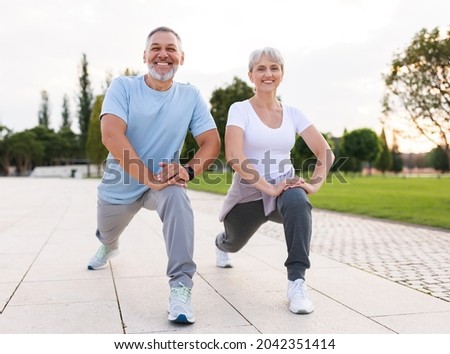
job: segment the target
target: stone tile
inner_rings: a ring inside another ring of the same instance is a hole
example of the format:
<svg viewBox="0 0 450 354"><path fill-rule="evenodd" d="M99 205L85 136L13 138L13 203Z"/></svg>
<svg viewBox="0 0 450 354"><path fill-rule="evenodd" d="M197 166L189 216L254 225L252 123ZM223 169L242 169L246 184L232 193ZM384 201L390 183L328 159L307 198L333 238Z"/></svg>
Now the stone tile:
<svg viewBox="0 0 450 354"><path fill-rule="evenodd" d="M243 271L235 271L235 268L227 269L217 268L220 270L216 273L209 273L205 274L201 273L201 275L216 291L222 295L236 294L241 293L251 297L254 292L254 294L261 293L267 293L281 291L287 291L287 279L284 274L276 270L266 268Z"/></svg>
<svg viewBox="0 0 450 354"><path fill-rule="evenodd" d="M7 283L5 282L0 282L0 316L9 301L18 285L18 283L12 282Z"/></svg>
<svg viewBox="0 0 450 354"><path fill-rule="evenodd" d="M118 334L123 333L120 317L119 310L115 301L104 301L102 302L66 303L39 305L17 306L8 306L6 310L0 316L0 333L5 334L111 334Z"/></svg>
<svg viewBox="0 0 450 354"><path fill-rule="evenodd" d="M19 283L23 278L26 274L31 266L36 256L34 253L21 253L17 254L0 254L0 282L15 282ZM3 243L0 243L1 247L3 247Z"/></svg>
<svg viewBox="0 0 450 354"><path fill-rule="evenodd" d="M251 324L247 321L234 309L213 289L199 277L194 278L195 283L192 294L193 305L196 312L196 320L195 324L187 326L174 324L167 320L167 312L169 293L167 278L157 277L146 277L142 278L121 278L116 280L120 305L127 333L254 333L258 333Z"/></svg>
<svg viewBox="0 0 450 354"><path fill-rule="evenodd" d="M431 296L411 289L382 278L354 268L349 267L335 270L325 269L314 269L310 270L308 278L308 283L312 288L316 289L330 297L364 315L370 317L384 315L392 315L450 310L450 303L435 298Z"/></svg>
<svg viewBox="0 0 450 354"><path fill-rule="evenodd" d="M49 263L43 262L38 259L26 275L25 280L29 282L37 282L60 281L80 280L99 279L111 279L111 271L110 266L100 270L91 271L87 269L87 260L80 256L79 262L66 262L63 267L60 263Z"/></svg>
<svg viewBox="0 0 450 354"><path fill-rule="evenodd" d="M408 334L450 334L450 311L444 312L431 312L407 314L392 316L373 317L373 319L379 323L392 329L399 333Z"/></svg>
<svg viewBox="0 0 450 354"><path fill-rule="evenodd" d="M52 281L26 282L22 282L16 291L8 306L41 305L59 303L74 303L87 302L110 301L115 301L116 298L112 279L93 279L89 280Z"/></svg>
<svg viewBox="0 0 450 354"><path fill-rule="evenodd" d="M269 293L253 292L255 293L242 292L226 295L226 300L231 303L234 307L239 308L240 313L262 333L281 334L314 334L318 333L325 334L340 334L344 333L361 334L385 334L393 332L345 306L336 302L328 297L314 291L310 291L309 294L315 306L315 311L307 315L297 315L290 312L288 308L288 303L285 292L273 292Z"/></svg>

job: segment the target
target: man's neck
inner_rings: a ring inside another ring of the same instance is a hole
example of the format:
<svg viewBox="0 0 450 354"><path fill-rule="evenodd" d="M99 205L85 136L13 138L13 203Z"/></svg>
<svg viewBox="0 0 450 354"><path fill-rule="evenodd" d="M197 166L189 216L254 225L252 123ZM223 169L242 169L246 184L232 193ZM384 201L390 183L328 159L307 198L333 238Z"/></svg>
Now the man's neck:
<svg viewBox="0 0 450 354"><path fill-rule="evenodd" d="M157 91L165 91L169 90L172 86L173 84L173 80L164 81L160 81L155 79L148 74L144 74L144 80L147 85L148 86L153 89Z"/></svg>

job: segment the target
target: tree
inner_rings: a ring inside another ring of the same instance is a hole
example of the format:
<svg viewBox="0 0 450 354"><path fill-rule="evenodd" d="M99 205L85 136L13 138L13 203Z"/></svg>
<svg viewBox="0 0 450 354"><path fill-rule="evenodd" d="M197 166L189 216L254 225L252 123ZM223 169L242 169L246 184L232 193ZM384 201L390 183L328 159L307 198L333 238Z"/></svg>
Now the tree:
<svg viewBox="0 0 450 354"><path fill-rule="evenodd" d="M92 110L93 95L90 81L88 71L88 64L86 54L83 53L82 57L81 66L81 74L79 78L80 92L78 98L78 114L80 133L80 138L81 148L84 152L87 138L87 134Z"/></svg>
<svg viewBox="0 0 450 354"><path fill-rule="evenodd" d="M108 151L102 142L101 136L100 119L101 110L104 97L103 95L97 96L93 107L91 116L87 139L86 150L86 154L89 160L93 163L97 165L98 170L98 174L100 174L101 163L105 160L108 154Z"/></svg>
<svg viewBox="0 0 450 354"><path fill-rule="evenodd" d="M397 174L403 171L404 163L400 152L396 151L392 151L392 164L391 171Z"/></svg>
<svg viewBox="0 0 450 354"><path fill-rule="evenodd" d="M224 149L224 137L229 107L230 107L233 102L245 100L253 96L254 93L252 88L244 81L236 77L235 76L231 84L223 88L219 88L213 91L210 101L211 107L211 113L215 120L222 142L221 152L219 156L220 160L225 158Z"/></svg>
<svg viewBox="0 0 450 354"><path fill-rule="evenodd" d="M430 162L433 168L441 172L442 173L448 172L449 170L449 163L445 152L441 147L437 147L432 150L428 155L429 162Z"/></svg>
<svg viewBox="0 0 450 354"><path fill-rule="evenodd" d="M293 165L296 170L306 173L311 172L314 168L316 161L316 157L310 149L305 142L302 137L298 137L292 150L291 151L291 157L293 161ZM321 133L330 146L333 151L334 143L329 134L325 134Z"/></svg>
<svg viewBox="0 0 450 354"><path fill-rule="evenodd" d="M345 129L342 137L340 138L339 145L338 155L335 156L337 157L346 159L345 160L342 165L341 170L344 172L349 173L347 172L357 173L361 172L362 168L362 166L361 162L356 160L353 156L350 156L344 149L345 145L344 147L343 141L344 143L346 136L350 133Z"/></svg>
<svg viewBox="0 0 450 354"><path fill-rule="evenodd" d="M391 153L392 155L392 162L391 171L392 171L396 174L403 171L403 161L400 151L399 153L399 149L397 141L397 131L393 129L393 140Z"/></svg>
<svg viewBox="0 0 450 354"><path fill-rule="evenodd" d="M380 136L381 152L377 161L376 162L375 167L383 173L384 176L385 172L390 170L392 166L393 162L393 157L387 143L384 129L383 128Z"/></svg>
<svg viewBox="0 0 450 354"><path fill-rule="evenodd" d="M341 148L346 156L355 158L359 162L364 162L364 161L369 163L369 172L373 162L376 161L381 151L381 145L378 137L374 131L368 128L363 128L354 130L347 134L343 136Z"/></svg>
<svg viewBox="0 0 450 354"><path fill-rule="evenodd" d="M59 164L71 164L77 158L81 158L83 155L80 150L79 136L73 132L70 128L62 128L57 134L59 139L60 145L60 153L59 158L55 161Z"/></svg>
<svg viewBox="0 0 450 354"><path fill-rule="evenodd" d="M38 124L42 126L48 128L48 126L49 128L50 118L49 97L48 92L42 89L41 94L41 101L40 108L38 114Z"/></svg>
<svg viewBox="0 0 450 354"><path fill-rule="evenodd" d="M61 142L60 137L56 134L54 130L41 125L40 125L26 131L27 132L31 132L37 141L41 144L42 148L42 155L43 156L39 155L39 159L34 158L33 163L40 165L49 166L54 165L55 160L59 158L62 154L61 147Z"/></svg>
<svg viewBox="0 0 450 354"><path fill-rule="evenodd" d="M62 118L61 130L64 129L70 129L71 127L72 122L70 117L70 113L69 100L67 95L66 93L63 97L62 110L61 116Z"/></svg>
<svg viewBox="0 0 450 354"><path fill-rule="evenodd" d="M11 156L9 144L9 137L12 133L10 129L5 126L1 125L0 126L0 176L5 175L7 176L9 173L9 169L11 160Z"/></svg>
<svg viewBox="0 0 450 354"><path fill-rule="evenodd" d="M64 95L63 99L62 110L62 123L60 129L57 134L60 144L60 153L56 163L63 164L69 164L73 162L78 156L80 158L84 155L81 153L80 140L78 136L71 130L72 122L69 104L69 100L67 95Z"/></svg>
<svg viewBox="0 0 450 354"><path fill-rule="evenodd" d="M446 36L441 36L438 27L430 31L423 29L417 33L410 44L404 51L395 54L388 74L384 75L387 92L383 101L385 115L400 117L406 120L422 135L446 152L448 161L450 161L450 30Z"/></svg>
<svg viewBox="0 0 450 354"><path fill-rule="evenodd" d="M124 76L135 76L139 75L139 70L132 69L128 68L126 68L123 73Z"/></svg>
<svg viewBox="0 0 450 354"><path fill-rule="evenodd" d="M44 149L43 143L36 139L35 133L29 130L25 130L25 131L13 134L9 137L8 142L12 157L15 162L16 168L19 175L27 175L32 169L33 163L41 161L45 154Z"/></svg>

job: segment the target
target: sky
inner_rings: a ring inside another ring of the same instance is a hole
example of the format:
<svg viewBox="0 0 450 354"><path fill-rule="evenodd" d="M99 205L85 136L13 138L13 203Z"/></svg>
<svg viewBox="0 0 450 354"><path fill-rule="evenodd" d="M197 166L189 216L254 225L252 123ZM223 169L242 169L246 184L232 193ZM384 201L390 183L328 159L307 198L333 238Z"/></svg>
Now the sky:
<svg viewBox="0 0 450 354"><path fill-rule="evenodd" d="M142 60L146 37L151 30L160 25L172 27L182 37L185 62L176 75L176 81L187 82L198 87L208 102L214 89L228 86L236 76L251 85L247 75L248 56L252 50L268 46L279 48L285 60L285 77L277 92L283 101L301 109L321 131L340 137L345 129L371 128L380 134L382 111L381 102L385 88L381 74L387 71L395 53L404 50L422 28L432 29L438 27L446 31L450 28L450 0L440 0L188 0L160 1L156 0L0 0L0 125L4 125L16 132L37 126L42 90L49 93L51 127L58 131L61 124L61 108L64 94L68 95L74 131L79 132L76 118L78 85L82 53L87 55L89 73L94 94L102 94L108 75L118 76L127 68L145 74L146 68ZM400 147L403 152L428 151L431 146L416 139L413 143L400 140Z"/></svg>

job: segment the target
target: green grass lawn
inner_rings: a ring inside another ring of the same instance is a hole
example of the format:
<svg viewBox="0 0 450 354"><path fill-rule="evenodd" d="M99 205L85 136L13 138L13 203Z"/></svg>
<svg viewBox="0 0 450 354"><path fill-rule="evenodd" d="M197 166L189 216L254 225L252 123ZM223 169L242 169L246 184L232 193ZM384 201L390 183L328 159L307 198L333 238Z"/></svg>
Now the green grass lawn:
<svg viewBox="0 0 450 354"><path fill-rule="evenodd" d="M316 195L310 197L311 201L315 208L331 210L375 217L416 224L450 229L450 180L448 176L440 178L432 177L423 178L415 177L389 177L375 176L357 177L341 176L341 178L331 178ZM231 176L209 172L199 179L195 179L190 184L188 188L222 194L226 194L231 182Z"/></svg>

